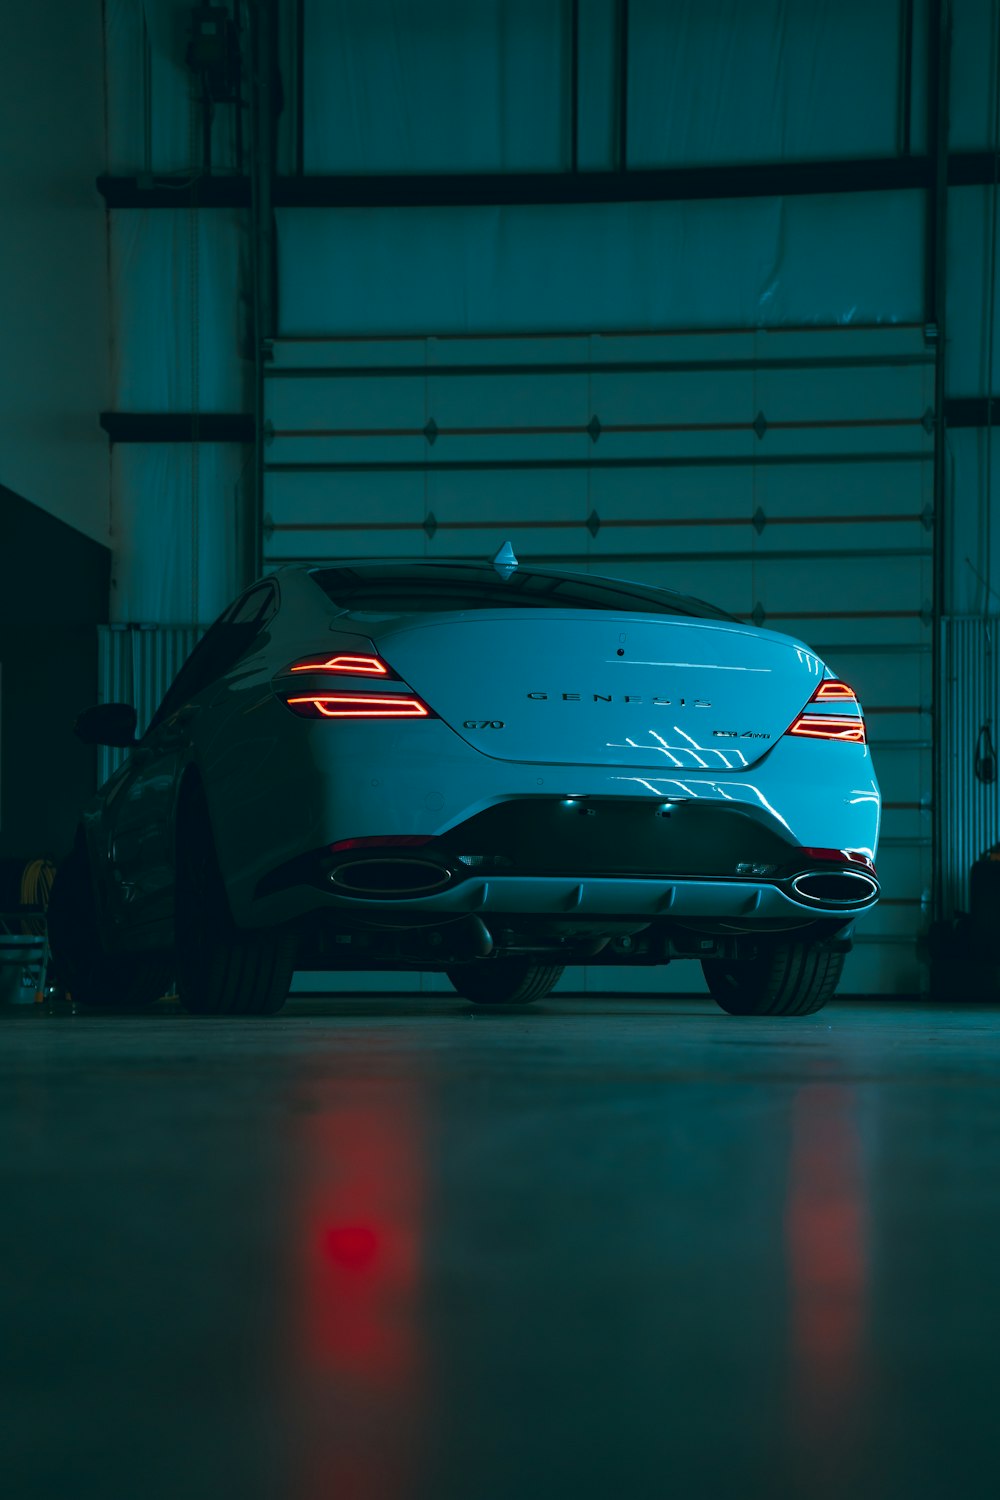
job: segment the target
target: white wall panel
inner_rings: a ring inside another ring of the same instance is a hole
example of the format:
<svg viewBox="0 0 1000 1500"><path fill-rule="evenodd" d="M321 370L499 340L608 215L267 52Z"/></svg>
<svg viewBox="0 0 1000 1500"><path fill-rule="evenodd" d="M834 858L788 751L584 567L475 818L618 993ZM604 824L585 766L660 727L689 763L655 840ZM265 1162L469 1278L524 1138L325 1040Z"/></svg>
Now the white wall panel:
<svg viewBox="0 0 1000 1500"><path fill-rule="evenodd" d="M107 70L107 171L129 175L149 171L159 175L171 174L183 179L203 169L202 121L200 86L186 65L185 55L190 33L191 6L172 0L103 0ZM220 104L215 107L212 134L212 161L214 171L235 169L235 111L229 104Z"/></svg>
<svg viewBox="0 0 1000 1500"><path fill-rule="evenodd" d="M465 171L558 169L566 157L562 6L527 0L477 0L472 4L446 0L309 0L306 6L305 134L307 170L317 172Z"/></svg>
<svg viewBox="0 0 1000 1500"><path fill-rule="evenodd" d="M315 172L383 172L557 170L569 165L571 42L569 5L520 0L309 0L305 8L304 169ZM632 166L886 155L902 148L898 102L906 68L899 47L900 6L892 0L685 0L630 0L628 54L628 162ZM617 164L617 7L614 0L582 0L579 9L579 163L584 170ZM922 146L925 0L914 6L911 147ZM974 16L958 38L974 58L982 29ZM964 0L975 9L988 0Z"/></svg>
<svg viewBox="0 0 1000 1500"><path fill-rule="evenodd" d="M184 210L116 211L110 215L113 299L112 407L119 412L202 413L244 411L250 402L252 371L241 290L246 286L247 228L235 210ZM111 619L171 623L214 617L238 586L246 501L236 494L248 457L241 447L201 443L162 445L118 445L113 452L111 476L111 527L114 552Z"/></svg>
<svg viewBox="0 0 1000 1500"><path fill-rule="evenodd" d="M62 7L56 16L48 6L22 4L3 8L4 83L0 99L0 215L0 297L6 368L0 412L0 483L101 543L108 543L108 459L106 438L98 426L98 412L107 403L109 378L106 215L92 185L103 155L103 81L100 6L88 4Z"/></svg>
<svg viewBox="0 0 1000 1500"><path fill-rule="evenodd" d="M986 394L989 389L1000 390L1000 295L993 291L993 369L988 371L990 343L990 273L993 256L992 236L1000 232L1000 196L991 188L954 188L949 194L948 219L948 346L946 372L949 394L959 396ZM1000 285L1000 253L996 257L996 279Z"/></svg>
<svg viewBox="0 0 1000 1500"><path fill-rule="evenodd" d="M922 319L922 267L914 247L922 243L923 207L918 193L890 193L713 202L381 210L279 210L281 332L286 336L333 328L340 334L413 334L594 331L912 323Z"/></svg>
<svg viewBox="0 0 1000 1500"><path fill-rule="evenodd" d="M247 508L246 486L251 483L251 451L237 445L204 443L116 445L112 459L113 557L110 617L112 621L183 625L214 619L240 587L239 564L246 538L243 529Z"/></svg>
<svg viewBox="0 0 1000 1500"><path fill-rule="evenodd" d="M629 0L629 165L635 167L894 154L897 144L897 114L899 5L896 0L755 0L682 0L665 6L661 0Z"/></svg>
<svg viewBox="0 0 1000 1500"><path fill-rule="evenodd" d="M996 90L1000 85L998 74L998 29L1000 25L1000 9L994 0L951 0L952 22L952 40L951 89L949 107L949 141L952 150L982 150L994 143Z"/></svg>
<svg viewBox="0 0 1000 1500"><path fill-rule="evenodd" d="M240 411L249 404L253 371L244 290L248 283L246 260L248 252L245 216L236 211L182 209L178 212L158 210L120 210L110 213L110 269L114 289L112 359L113 405L118 411Z"/></svg>

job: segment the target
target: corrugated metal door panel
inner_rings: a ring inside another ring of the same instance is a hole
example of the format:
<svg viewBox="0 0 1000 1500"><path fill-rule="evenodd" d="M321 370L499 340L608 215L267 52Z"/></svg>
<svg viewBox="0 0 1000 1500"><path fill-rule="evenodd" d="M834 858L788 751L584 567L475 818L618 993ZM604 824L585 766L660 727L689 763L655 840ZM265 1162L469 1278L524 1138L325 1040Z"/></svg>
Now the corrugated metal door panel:
<svg viewBox="0 0 1000 1500"><path fill-rule="evenodd" d="M909 847L890 844L879 849L878 864L879 878L886 892L900 896L921 899L930 886L930 847Z"/></svg>
<svg viewBox="0 0 1000 1500"><path fill-rule="evenodd" d="M754 471L755 499L764 512L768 528L786 517L802 518L804 505L809 507L806 513L824 517L846 517L853 524L868 525L870 516L884 513L921 518L922 507L917 507L912 466L905 463L875 463L868 460L849 465L813 464L804 469L794 465L758 466Z"/></svg>
<svg viewBox="0 0 1000 1500"><path fill-rule="evenodd" d="M919 804L927 786L930 773L929 752L902 751L898 752L883 751L875 762L877 778L886 803Z"/></svg>
<svg viewBox="0 0 1000 1500"><path fill-rule="evenodd" d="M765 507L756 496L753 551L758 558L795 549L808 556L830 552L857 553L893 558L901 552L930 559L931 541L925 522L913 509L912 485L907 511L889 505L879 510L862 510L847 492L836 508L824 509L810 493L799 497L797 514L790 505L782 515L775 514L774 507ZM840 593L851 593L852 577L849 555L841 565ZM807 519L802 516L803 505L808 505L815 513ZM863 606L867 601L863 598L854 602Z"/></svg>
<svg viewBox="0 0 1000 1500"><path fill-rule="evenodd" d="M929 724L919 722L928 716L928 671L925 656L914 652L896 654L884 649L876 649L862 654L846 649L843 644L821 647L819 642L810 641L835 673L851 684L856 690L866 711L870 715L880 707L890 706L901 721L893 726L894 730L904 728L919 738L918 731L929 729ZM869 724L870 731L880 731L885 726Z"/></svg>
<svg viewBox="0 0 1000 1500"><path fill-rule="evenodd" d="M118 702L132 704L137 709L139 735L143 733L166 691L202 633L202 627L110 625L98 627L98 665L99 703ZM103 783L126 760L127 750L100 747L98 754L99 784Z"/></svg>
<svg viewBox="0 0 1000 1500"><path fill-rule="evenodd" d="M903 749L930 754L931 747L930 716L901 716L904 722L900 723L890 709L874 714L870 714L867 720L867 736L876 756L897 752Z"/></svg>
<svg viewBox="0 0 1000 1500"><path fill-rule="evenodd" d="M378 378L346 379L342 377L315 375L301 380L277 379L268 381L268 417L278 438L288 431L306 430L335 431L339 429L390 430L399 427L421 429L426 422L424 380L406 376L383 375Z"/></svg>
<svg viewBox="0 0 1000 1500"><path fill-rule="evenodd" d="M620 539L615 527L628 526L634 521L661 526L668 532L671 545L682 545L689 524L733 526L742 537L741 527L752 525L753 489L751 472L745 467L680 466L666 473L655 469L629 468L591 470L588 475L589 497L599 517L602 547Z"/></svg>
<svg viewBox="0 0 1000 1500"><path fill-rule="evenodd" d="M858 940L854 949L847 957L839 992L845 995L909 995L922 993L924 979L924 969L918 957L915 944L908 936L896 945L887 942L873 943Z"/></svg>
<svg viewBox="0 0 1000 1500"><path fill-rule="evenodd" d="M579 470L569 470L538 476L529 472L521 476L513 494L509 475L492 471L472 475L460 472L428 474L426 482L426 501L439 529L432 534L436 548L481 556L484 548L476 533L480 531L503 532L505 528L520 532L525 539L533 530L563 530L568 533L557 544L575 553L579 550L587 515L587 476ZM526 544L537 551L553 538L537 537Z"/></svg>
<svg viewBox="0 0 1000 1500"><path fill-rule="evenodd" d="M948 619L943 622L943 650L946 690L942 753L945 770L945 794L948 800L943 855L946 916L969 909L969 874L972 864L1000 838L1000 781L985 782L978 778L975 770L977 743L985 750L985 740L979 740L984 727L988 726L994 749L1000 749L1000 615Z"/></svg>
<svg viewBox="0 0 1000 1500"><path fill-rule="evenodd" d="M905 805L886 799L883 804L882 832L881 836L883 840L902 839L911 840L916 839L931 845L931 815L930 800L928 796L915 803Z"/></svg>
<svg viewBox="0 0 1000 1500"><path fill-rule="evenodd" d="M590 419L589 377L586 373L572 374L549 373L533 375L520 371L508 374L442 374L430 370L426 379L427 420L432 420L446 434L453 429L473 428L486 430L516 426L535 428L567 426L582 429Z"/></svg>
<svg viewBox="0 0 1000 1500"><path fill-rule="evenodd" d="M776 629L786 629L789 621L828 619L861 614L875 621L886 611L912 617L916 633L921 605L923 551L913 555L871 556L861 547L810 552L795 551L756 554L753 560L755 597L766 612L766 622Z"/></svg>
<svg viewBox="0 0 1000 1500"><path fill-rule="evenodd" d="M841 325L800 329L779 328L755 330L754 336L754 353L760 359L800 359L804 339L808 339L809 355L815 359L836 359L862 363L868 360L881 364L901 358L908 363L916 362L933 367L933 354L924 343L923 330L919 325L901 323L873 326Z"/></svg>
<svg viewBox="0 0 1000 1500"><path fill-rule="evenodd" d="M698 329L685 331L635 333L626 331L592 334L588 338L590 356L596 364L647 364L657 362L677 366L710 367L714 370L752 365L757 361L755 331L743 329Z"/></svg>
<svg viewBox="0 0 1000 1500"><path fill-rule="evenodd" d="M876 360L866 364L852 351L858 363L810 370L806 380L798 370L763 368L756 373L754 382L756 407L767 419L767 441L788 431L783 423L807 423L814 441L849 424L867 432L874 423L878 430L895 422L914 441L933 438L933 425L924 426L925 364L922 354L914 364L888 367Z"/></svg>
<svg viewBox="0 0 1000 1500"><path fill-rule="evenodd" d="M692 557L670 557L663 553L658 561L647 561L649 554L636 551L614 555L601 555L596 545L593 554L583 559L571 559L567 554L562 565L577 567L584 571L658 585L711 601L733 614L748 616L753 607L752 579L743 557L715 557L701 553Z"/></svg>
<svg viewBox="0 0 1000 1500"><path fill-rule="evenodd" d="M615 574L702 595L741 615L808 640L858 689L865 704L885 798L885 903L867 930L865 964L891 988L910 988L928 854L930 645L932 449L933 356L917 327L651 334L278 340L265 392L273 432L265 457L266 561L354 556L487 557L509 536L521 558Z"/></svg>
<svg viewBox="0 0 1000 1500"><path fill-rule="evenodd" d="M866 943L871 944L881 939L911 938L916 943L921 921L921 904L918 891L916 897L906 894L899 894L890 890L883 893L884 897L872 912L859 919L857 926L857 935L865 937Z"/></svg>
<svg viewBox="0 0 1000 1500"><path fill-rule="evenodd" d="M696 378L691 372L655 369L646 372L595 370L589 377L589 411L585 421L596 415L605 434L620 428L633 429L638 425L665 426L675 429L687 424L699 429L718 424L722 434L728 424L744 423L748 429L756 414L753 371L748 369L734 370L723 367L712 372L711 379Z"/></svg>

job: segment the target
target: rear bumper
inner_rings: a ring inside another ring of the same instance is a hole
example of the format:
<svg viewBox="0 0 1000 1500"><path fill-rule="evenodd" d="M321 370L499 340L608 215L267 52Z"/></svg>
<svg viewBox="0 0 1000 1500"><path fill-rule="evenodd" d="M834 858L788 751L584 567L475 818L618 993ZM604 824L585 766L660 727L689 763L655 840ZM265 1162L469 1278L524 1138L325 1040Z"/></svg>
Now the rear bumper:
<svg viewBox="0 0 1000 1500"><path fill-rule="evenodd" d="M299 886L260 899L255 921L280 922L315 911L338 911L360 920L369 917L401 926L409 917L446 920L464 914L566 917L581 920L604 918L648 920L763 922L785 921L797 923L818 919L849 920L877 903L877 891L865 902L848 908L801 901L779 884L736 880L591 878L503 876L486 878L469 877L446 889L427 894L382 900Z"/></svg>
<svg viewBox="0 0 1000 1500"><path fill-rule="evenodd" d="M517 835L515 869L495 879L490 874L403 902L364 900L369 909L450 913L481 910L556 912L582 888L577 910L655 916L673 888L674 915L687 917L844 916L783 892L755 870L742 880L739 862L783 863L761 845L768 837L784 847L842 848L876 854L881 802L866 745L779 741L751 772L725 775L689 772L681 779L650 767L641 775L619 767L528 765L495 762L469 748L441 722L401 723L393 728L345 724L331 741L328 724L295 723L296 758L283 757L282 775L269 774L266 797L261 796L259 772L241 789L233 778L209 783L216 841L234 916L241 926L279 922L321 907L360 911L361 899L319 888L311 877L295 889L262 891L275 872L345 839L374 835L425 836L445 842L455 855L505 849L502 842L469 840L477 820L494 818L505 829L512 802L533 801L540 811L532 841ZM619 803L622 819L645 821L649 833L619 841L628 856L609 858L598 834L605 817L572 819L579 833L556 839L544 808L583 796L591 807ZM690 818L712 829L712 838L684 838L685 858L672 857L665 830L684 831ZM732 841L715 819L722 814L735 825ZM484 908L473 904L484 883L489 887ZM539 852L526 861L520 857L530 841ZM657 810L678 803L667 822ZM744 908L762 892L752 915Z"/></svg>

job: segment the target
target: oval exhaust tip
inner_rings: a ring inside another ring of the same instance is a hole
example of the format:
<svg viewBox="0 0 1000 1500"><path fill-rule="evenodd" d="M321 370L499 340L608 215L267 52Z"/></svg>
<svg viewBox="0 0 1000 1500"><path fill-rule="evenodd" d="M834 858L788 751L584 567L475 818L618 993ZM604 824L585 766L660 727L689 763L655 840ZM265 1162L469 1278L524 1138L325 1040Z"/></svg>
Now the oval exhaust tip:
<svg viewBox="0 0 1000 1500"><path fill-rule="evenodd" d="M387 898L429 893L444 888L451 881L451 872L430 860L404 857L381 857L352 860L331 871L330 880L335 886L349 894Z"/></svg>
<svg viewBox="0 0 1000 1500"><path fill-rule="evenodd" d="M800 899L816 905L841 908L858 907L870 904L879 894L878 884L871 876L852 870L832 871L810 871L797 876L792 882L792 889Z"/></svg>

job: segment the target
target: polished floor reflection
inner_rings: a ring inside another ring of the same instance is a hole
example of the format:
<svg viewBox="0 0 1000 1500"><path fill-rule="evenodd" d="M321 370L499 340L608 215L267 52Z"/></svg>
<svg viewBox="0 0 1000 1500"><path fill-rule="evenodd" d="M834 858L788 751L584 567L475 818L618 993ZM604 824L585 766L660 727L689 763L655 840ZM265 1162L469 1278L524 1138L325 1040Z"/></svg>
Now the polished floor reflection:
<svg viewBox="0 0 1000 1500"><path fill-rule="evenodd" d="M193 1021L165 1007L145 1018L9 1012L0 1019L0 1145L4 1274L0 1287L4 1492L14 1497L285 1500L531 1500L535 1497L992 1497L1000 1491L995 1439L1000 1338L1000 1011L844 1002L802 1021L738 1021L698 1001L550 1000L534 1011L499 1016L416 997L295 1002L278 1022Z"/></svg>

